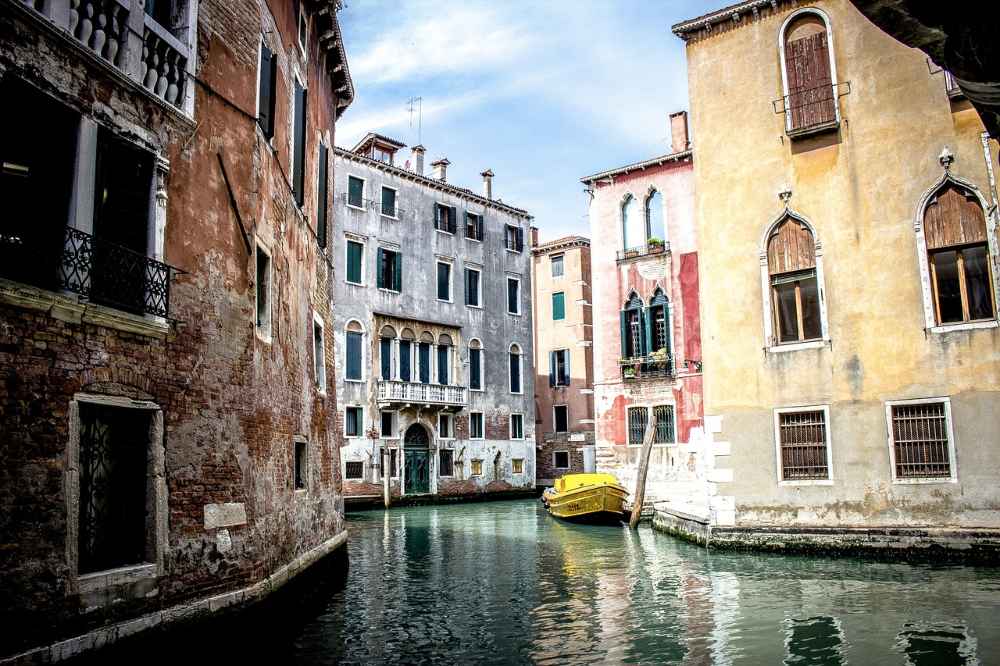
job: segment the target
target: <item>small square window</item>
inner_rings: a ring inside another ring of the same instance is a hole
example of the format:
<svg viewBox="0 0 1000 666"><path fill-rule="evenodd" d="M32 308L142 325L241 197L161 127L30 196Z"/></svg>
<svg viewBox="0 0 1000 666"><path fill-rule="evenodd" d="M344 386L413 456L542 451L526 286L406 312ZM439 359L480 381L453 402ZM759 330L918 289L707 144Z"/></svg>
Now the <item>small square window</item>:
<svg viewBox="0 0 1000 666"><path fill-rule="evenodd" d="M441 449L439 452L439 477L450 477L454 475L453 452L451 449Z"/></svg>
<svg viewBox="0 0 1000 666"><path fill-rule="evenodd" d="M482 476L482 459L473 459L471 462L471 476Z"/></svg>
<svg viewBox="0 0 1000 666"><path fill-rule="evenodd" d="M483 216L478 214L470 213L466 213L466 238L473 240L482 241L483 239Z"/></svg>
<svg viewBox="0 0 1000 666"><path fill-rule="evenodd" d="M381 193L381 215L393 218L397 217L396 200L396 190L383 186Z"/></svg>
<svg viewBox="0 0 1000 666"><path fill-rule="evenodd" d="M385 439L394 438L398 438L395 425L395 417L396 413L392 411L381 411L381 437Z"/></svg>
<svg viewBox="0 0 1000 666"><path fill-rule="evenodd" d="M564 255L554 255L550 257L551 267L551 276L554 278L564 276Z"/></svg>
<svg viewBox="0 0 1000 666"><path fill-rule="evenodd" d="M295 490L305 490L307 486L307 466L308 462L307 453L307 444L304 442L295 442L294 449L294 486Z"/></svg>
<svg viewBox="0 0 1000 666"><path fill-rule="evenodd" d="M568 407L565 405L558 405L553 407L554 419L554 431L558 433L564 433L568 431Z"/></svg>
<svg viewBox="0 0 1000 666"><path fill-rule="evenodd" d="M345 463L345 479L353 480L363 479L363 469L364 463L360 461L351 461Z"/></svg>
<svg viewBox="0 0 1000 666"><path fill-rule="evenodd" d="M363 426L363 408L354 406L345 408L345 437L361 437Z"/></svg>
<svg viewBox="0 0 1000 666"><path fill-rule="evenodd" d="M456 208L442 204L435 204L435 229L447 233L452 234L456 234L457 224L456 222L457 214Z"/></svg>
<svg viewBox="0 0 1000 666"><path fill-rule="evenodd" d="M776 412L780 462L781 481L826 480L830 478L828 454L828 433L825 409L796 409Z"/></svg>
<svg viewBox="0 0 1000 666"><path fill-rule="evenodd" d="M568 451L557 451L553 453L553 466L557 469L570 469L570 457Z"/></svg>
<svg viewBox="0 0 1000 666"><path fill-rule="evenodd" d="M510 418L510 439L524 439L523 428L523 414L512 414Z"/></svg>
<svg viewBox="0 0 1000 666"><path fill-rule="evenodd" d="M512 474L523 474L524 466L524 459L520 458L513 458L512 461Z"/></svg>
<svg viewBox="0 0 1000 666"><path fill-rule="evenodd" d="M899 480L912 479L949 480L955 477L952 455L950 404L945 400L910 402L899 404L890 404L889 409L891 449L894 479Z"/></svg>
<svg viewBox="0 0 1000 666"><path fill-rule="evenodd" d="M470 415L470 439L483 439L484 435L484 417L483 413L477 412L472 412Z"/></svg>

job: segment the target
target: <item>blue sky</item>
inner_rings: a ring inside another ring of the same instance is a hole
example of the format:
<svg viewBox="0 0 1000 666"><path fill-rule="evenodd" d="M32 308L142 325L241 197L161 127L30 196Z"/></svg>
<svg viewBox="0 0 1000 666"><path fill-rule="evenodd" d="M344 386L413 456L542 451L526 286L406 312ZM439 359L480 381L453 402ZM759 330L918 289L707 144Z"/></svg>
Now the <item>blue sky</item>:
<svg viewBox="0 0 1000 666"><path fill-rule="evenodd" d="M719 0L534 0L483 1L413 0L390 2L347 0L340 19L357 98L338 123L337 144L349 148L370 129L413 145L418 142L416 116L411 129L407 99L422 96L422 142L427 148L427 164L441 156L450 159L448 181L480 191L480 171L494 169L494 196L533 213L543 241L569 234L589 235L586 197L578 178L594 172L669 152L668 112L687 108L686 65L683 44L669 29L672 24L727 4Z"/></svg>

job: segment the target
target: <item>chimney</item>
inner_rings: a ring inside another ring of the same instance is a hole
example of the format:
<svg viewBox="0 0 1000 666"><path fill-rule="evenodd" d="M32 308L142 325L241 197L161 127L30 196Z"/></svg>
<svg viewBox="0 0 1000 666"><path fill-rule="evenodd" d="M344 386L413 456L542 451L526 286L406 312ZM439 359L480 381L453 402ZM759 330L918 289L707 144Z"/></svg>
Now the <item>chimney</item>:
<svg viewBox="0 0 1000 666"><path fill-rule="evenodd" d="M451 163L447 158L443 158L431 163L433 171L433 178L441 181L442 182L447 182L446 176L447 170L447 166Z"/></svg>
<svg viewBox="0 0 1000 666"><path fill-rule="evenodd" d="M420 175L423 175L424 169L424 160L425 148L421 145L412 146L411 151L413 159L413 168L414 172Z"/></svg>
<svg viewBox="0 0 1000 666"><path fill-rule="evenodd" d="M537 247L539 243L538 242L539 229L535 226L530 226L530 243L531 247Z"/></svg>
<svg viewBox="0 0 1000 666"><path fill-rule="evenodd" d="M688 137L688 115L686 111L678 111L670 114L670 123L672 146L672 152L676 153L688 150L691 146Z"/></svg>
<svg viewBox="0 0 1000 666"><path fill-rule="evenodd" d="M482 196L488 199L492 199L492 181L494 174L490 168L480 174L483 178Z"/></svg>

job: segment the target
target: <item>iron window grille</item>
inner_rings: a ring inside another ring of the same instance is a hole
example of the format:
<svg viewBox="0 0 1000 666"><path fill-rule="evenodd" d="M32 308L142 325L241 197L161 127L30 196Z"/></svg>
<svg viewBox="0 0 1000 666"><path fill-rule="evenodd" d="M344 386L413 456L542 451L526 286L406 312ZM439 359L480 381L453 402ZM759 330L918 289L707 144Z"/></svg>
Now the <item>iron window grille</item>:
<svg viewBox="0 0 1000 666"><path fill-rule="evenodd" d="M839 123L838 110L839 99L851 93L851 82L845 81L836 83L827 83L807 89L794 92L772 101L772 106L775 113L785 117L786 132L789 136L836 128Z"/></svg>
<svg viewBox="0 0 1000 666"><path fill-rule="evenodd" d="M896 477L900 479L950 477L951 471L946 410L943 402L901 405L891 406L893 448Z"/></svg>
<svg viewBox="0 0 1000 666"><path fill-rule="evenodd" d="M363 479L363 462L359 461L345 462L345 479L354 480Z"/></svg>
<svg viewBox="0 0 1000 666"><path fill-rule="evenodd" d="M648 410L644 407L639 407L635 408L629 408L628 413L628 444L632 446L637 446L642 444L648 418Z"/></svg>
<svg viewBox="0 0 1000 666"><path fill-rule="evenodd" d="M674 429L674 408L670 405L662 405L653 407L654 417L654 443L659 444L667 444L675 442Z"/></svg>
<svg viewBox="0 0 1000 666"><path fill-rule="evenodd" d="M627 383L649 379L661 379L673 377L673 357L664 350L647 355L620 359L619 363L622 374L622 380Z"/></svg>
<svg viewBox="0 0 1000 666"><path fill-rule="evenodd" d="M789 412L779 414L779 432L781 455L782 480L829 480L829 469L827 457L827 434L824 410Z"/></svg>

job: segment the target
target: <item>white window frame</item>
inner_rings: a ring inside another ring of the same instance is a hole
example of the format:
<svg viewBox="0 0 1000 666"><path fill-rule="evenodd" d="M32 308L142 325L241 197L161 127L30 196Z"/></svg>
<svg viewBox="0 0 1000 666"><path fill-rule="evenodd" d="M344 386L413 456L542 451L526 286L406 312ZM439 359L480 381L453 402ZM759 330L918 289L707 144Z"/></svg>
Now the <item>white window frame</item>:
<svg viewBox="0 0 1000 666"><path fill-rule="evenodd" d="M823 249L815 226L805 217L786 206L783 211L766 226L759 245L759 259L762 294L764 349L770 353L780 353L821 348L830 344L823 262ZM817 339L792 343L778 343L773 319L774 315L771 297L771 278L768 264L767 247L771 234L788 217L806 226L812 235L814 244L815 268L820 311L821 337Z"/></svg>
<svg viewBox="0 0 1000 666"><path fill-rule="evenodd" d="M375 276L374 284L377 286L379 277L378 273L382 267L378 260L378 254L377 250L380 249L384 252L391 252L395 254L402 255L402 251L400 246L395 244L390 241L378 242L378 244L375 255ZM401 289L397 290L390 287L377 287L378 291L393 294L401 294ZM402 288L402 277L400 281Z"/></svg>
<svg viewBox="0 0 1000 666"><path fill-rule="evenodd" d="M469 380L469 392L485 392L486 388L486 372L485 374L486 356L485 351L481 340L477 338L473 338L470 342L469 353L470 363ZM473 349L470 344L474 341L479 342L480 346L475 350L479 352L480 364L480 388L476 389L471 387L471 354Z"/></svg>
<svg viewBox="0 0 1000 666"><path fill-rule="evenodd" d="M831 427L829 405L810 405L806 406L773 408L773 417L776 475L779 487L794 486L830 486L834 484L834 479L831 440ZM814 412L823 411L825 440L828 475L828 479L808 479L786 480L783 477L781 451L780 426L780 415L792 413ZM674 413L674 422L676 427L677 416L675 408Z"/></svg>
<svg viewBox="0 0 1000 666"><path fill-rule="evenodd" d="M832 92L834 100L835 112L835 126L839 126L841 122L840 105L836 87L838 83L834 42L834 38L829 17L823 10L813 7L804 7L794 11L785 18L778 33L778 44L781 74L783 100L789 100L789 95L785 55L785 41L788 27L797 19L806 14L811 14L820 18L824 24L827 37L827 49L830 68ZM792 115L786 111L784 124L786 132L792 131ZM807 131L802 134L811 134Z"/></svg>
<svg viewBox="0 0 1000 666"><path fill-rule="evenodd" d="M320 313L313 311L313 327L312 336L314 355L314 381L318 392L322 395L326 395L326 381L327 377L326 373L325 356L325 325ZM315 352L317 348L316 333L316 326L318 326L320 335L319 346L319 359L315 358Z"/></svg>
<svg viewBox="0 0 1000 666"><path fill-rule="evenodd" d="M258 237L256 244L254 267L254 273L255 283L257 282L257 273L256 269L258 261L257 254L262 254L267 258L266 303L267 308L266 327L259 326L257 319L257 314L259 307L259 295L261 290L259 284L255 284L254 298L255 331L258 338L269 345L272 341L273 299L273 259L271 254Z"/></svg>
<svg viewBox="0 0 1000 666"><path fill-rule="evenodd" d="M511 475L524 475L525 458L511 458ZM515 463L520 461L521 467L521 471L515 471Z"/></svg>
<svg viewBox="0 0 1000 666"><path fill-rule="evenodd" d="M474 411L470 412L469 427L469 439L474 441L485 440L485 416L484 412ZM481 433L478 437L473 434L474 431L472 426L473 416L480 416Z"/></svg>
<svg viewBox="0 0 1000 666"><path fill-rule="evenodd" d="M342 477L344 481L351 482L364 482L365 478L365 466L364 461L352 460L343 460ZM348 477L346 473L347 468L347 464L352 464L354 463L361 464L362 468L361 476L356 478Z"/></svg>
<svg viewBox="0 0 1000 666"><path fill-rule="evenodd" d="M480 218L482 222L482 227L483 235L485 235L485 217L484 213L478 213L470 211L466 211L466 215L474 215ZM480 238L470 238L466 233L465 239L472 242L482 243L484 239Z"/></svg>
<svg viewBox="0 0 1000 666"><path fill-rule="evenodd" d="M552 431L555 433L569 433L569 417L568 404L554 404L552 407ZM558 407L562 407L566 409L566 425L567 429L563 431L559 431L555 428L557 428L556 410Z"/></svg>
<svg viewBox="0 0 1000 666"><path fill-rule="evenodd" d="M522 298L521 287L521 278L514 276L508 275L506 276L508 283L505 283L506 290L504 294L505 304L505 309L508 315L517 316L522 316L522 311L521 302ZM509 281L513 280L517 283L517 299L516 303L518 311L514 312L509 309Z"/></svg>
<svg viewBox="0 0 1000 666"><path fill-rule="evenodd" d="M367 246L365 241L357 238L348 236L345 240L345 255L344 280L346 284L357 286L366 286L366 270L365 272ZM348 279L349 253L349 243L355 243L361 245L361 253L360 282L352 282Z"/></svg>
<svg viewBox="0 0 1000 666"><path fill-rule="evenodd" d="M296 29L296 42L303 59L307 59L307 45L302 41L308 42L309 36L309 25L304 6L301 2L299 10L299 20Z"/></svg>
<svg viewBox="0 0 1000 666"><path fill-rule="evenodd" d="M343 332L344 336L344 381L350 383L366 383L368 375L367 370L367 365L365 359L365 339L367 332L362 323L356 319L350 319L345 324ZM348 364L347 353L347 335L350 333L358 333L361 337L361 345L360 343L361 359L360 365L361 371L361 378L347 378L347 371ZM359 331L350 331L349 326L353 323L357 323L361 330Z"/></svg>
<svg viewBox="0 0 1000 666"><path fill-rule="evenodd" d="M398 189L383 184L380 189L379 212L381 217L394 220L399 220L398 194ZM383 212L381 195L383 190L389 190L394 192L394 204L393 215L388 215Z"/></svg>
<svg viewBox="0 0 1000 666"><path fill-rule="evenodd" d="M957 484L958 480L957 470L958 464L955 448L955 442L950 397L930 397L926 398L885 401L885 410L891 481L895 485ZM948 448L950 477L896 478L895 451L892 423L892 406L943 403L945 407L946 432L948 439Z"/></svg>
<svg viewBox="0 0 1000 666"><path fill-rule="evenodd" d="M449 209L454 209L455 213L456 233L457 231L458 224L457 215L457 206L452 206L442 201L436 201L434 206L440 206ZM438 228L436 223L436 219L437 213L435 208L435 231L449 236L453 236L456 235L451 232Z"/></svg>
<svg viewBox="0 0 1000 666"><path fill-rule="evenodd" d="M525 439L524 413L511 413L509 423L509 439L513 441L520 441ZM514 437L513 426L515 416L520 418L521 426L521 437Z"/></svg>
<svg viewBox="0 0 1000 666"><path fill-rule="evenodd" d="M454 280L455 264L454 260L440 257L437 257L435 263L434 281L435 295L437 302L454 303ZM447 265L449 269L448 280L448 299L442 299L437 292L438 286L438 265Z"/></svg>
<svg viewBox="0 0 1000 666"><path fill-rule="evenodd" d="M382 409L378 411L380 416L379 421L380 438L384 440L397 440L401 439L398 423L398 410L392 410ZM392 432L387 435L382 429L382 416L390 413L392 421Z"/></svg>
<svg viewBox="0 0 1000 666"><path fill-rule="evenodd" d="M366 197L368 186L367 179L349 172L347 175L347 185L345 191L345 202L348 208L364 212L366 211L364 204ZM350 182L351 178L357 179L362 181L362 204L360 207L350 203Z"/></svg>
<svg viewBox="0 0 1000 666"><path fill-rule="evenodd" d="M571 455L568 450L558 450L552 452L552 463L553 469L560 470L567 470L571 469L572 465ZM565 453L567 457L567 466L563 467L557 465L556 456L560 453Z"/></svg>
<svg viewBox="0 0 1000 666"><path fill-rule="evenodd" d="M360 439L365 436L364 421L364 406L360 405L349 405L344 405L344 421L343 432L345 439ZM346 428L347 422L346 414L348 409L357 409L361 411L358 420L360 433L356 435L349 435Z"/></svg>
<svg viewBox="0 0 1000 666"><path fill-rule="evenodd" d="M482 267L465 265L464 270L467 271L472 271L478 273L479 277L477 284L477 295L478 305L474 305L466 303L466 306L471 308L482 309L484 308L483 292L483 272ZM467 278L463 285L463 297L465 296L464 289L467 285Z"/></svg>
<svg viewBox="0 0 1000 666"><path fill-rule="evenodd" d="M571 386L572 378L568 371L566 375L567 383L563 384L558 383L559 378L558 371L558 363L556 360L553 370L555 371L554 382L555 380L554 388L567 388ZM565 360L567 365L569 364L571 352L569 348L563 348L561 349L556 349L552 350L554 355L563 352L565 353Z"/></svg>
<svg viewBox="0 0 1000 666"><path fill-rule="evenodd" d="M516 395L524 395L524 382L523 363L524 351L520 344L516 343L512 343L508 348L507 358L508 362L508 371L507 376L509 393ZM514 391L511 382L511 357L513 346L517 346L519 350L517 354L518 360L518 372L519 382L521 386L519 391Z"/></svg>
<svg viewBox="0 0 1000 666"><path fill-rule="evenodd" d="M921 287L922 302L925 320L925 329L935 334L954 331L997 328L1000 324L1000 271L993 270L992 266L996 266L1000 253L997 242L997 229L1000 224L1000 213L997 208L991 206L980 190L968 180L952 175L949 170L945 170L941 177L929 188L924 192L917 206L914 221ZM937 192L949 183L974 193L983 211L986 222L987 251L991 260L991 276L993 291L994 318L985 320L939 324L935 312L927 247L923 220L926 207Z"/></svg>
<svg viewBox="0 0 1000 666"><path fill-rule="evenodd" d="M455 421L454 414L446 412L439 412L437 422L436 432L438 440L445 441L450 441L455 439ZM442 435L442 431L441 424L443 419L446 419L448 423L448 435Z"/></svg>
<svg viewBox="0 0 1000 666"><path fill-rule="evenodd" d="M562 280L565 276L565 253L557 253L549 256L550 262L550 278L554 280ZM560 260L562 267L562 273L558 276L551 273L554 263L556 259Z"/></svg>

